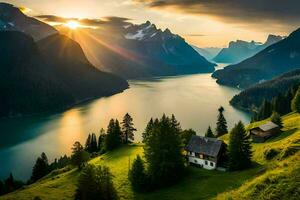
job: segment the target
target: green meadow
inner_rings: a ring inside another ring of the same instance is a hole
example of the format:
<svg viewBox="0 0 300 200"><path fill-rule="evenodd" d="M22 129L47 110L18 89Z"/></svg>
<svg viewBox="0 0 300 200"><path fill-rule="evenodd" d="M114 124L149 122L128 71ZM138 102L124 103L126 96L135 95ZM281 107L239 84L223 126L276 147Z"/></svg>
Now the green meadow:
<svg viewBox="0 0 300 200"><path fill-rule="evenodd" d="M147 193L135 193L131 187L127 177L130 164L137 155L143 155L143 146L139 144L124 146L116 150L95 158L90 161L91 164L108 166L114 176L114 184L121 199L156 199L154 200L173 199L179 200L188 199L245 199L299 199L300 195L300 150L300 114L291 113L283 117L284 128L282 133L278 136L260 144L253 144L253 167L247 170L231 172L210 171L193 167L188 167L185 178L179 183L167 188ZM69 200L73 199L79 174L79 170L67 168L53 172L39 181L7 195L0 197L0 200L33 200L36 196L43 200ZM270 159L266 160L265 153L271 150L278 152ZM248 125L248 129L263 123L264 121ZM228 139L228 135L221 137L226 142Z"/></svg>

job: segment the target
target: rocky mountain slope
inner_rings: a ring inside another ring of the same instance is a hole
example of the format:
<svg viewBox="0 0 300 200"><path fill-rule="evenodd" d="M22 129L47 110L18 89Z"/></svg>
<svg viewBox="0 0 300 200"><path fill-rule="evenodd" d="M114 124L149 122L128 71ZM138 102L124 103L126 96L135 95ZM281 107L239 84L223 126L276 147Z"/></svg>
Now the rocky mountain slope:
<svg viewBox="0 0 300 200"><path fill-rule="evenodd" d="M81 44L87 56L91 62L101 70L108 71L128 79L155 76L175 75L199 73L206 73L214 71L214 65L200 55L181 37L172 33L167 29L163 31L149 22L139 25L132 24L127 22L123 24L113 24L107 23L102 25L101 28L94 30L84 30L72 33L72 38ZM61 27L57 28L66 35L69 31Z"/></svg>
<svg viewBox="0 0 300 200"><path fill-rule="evenodd" d="M55 111L87 99L103 96L111 95L122 91L129 86L126 81L113 75L99 71L88 62L84 55L82 50L78 44L65 36L57 34L48 37L35 43L33 39L21 32L13 31L0 31L0 117L7 116L14 116L39 113L49 111Z"/></svg>
<svg viewBox="0 0 300 200"><path fill-rule="evenodd" d="M254 41L249 42L240 40L230 42L228 48L225 48L220 51L213 59L215 62L228 63L238 63L254 55L260 51L273 44L283 39L281 36L269 35L265 43L262 44Z"/></svg>
<svg viewBox="0 0 300 200"><path fill-rule="evenodd" d="M291 70L296 69L300 67L300 28L292 33L286 38L266 48L257 54L250 58L249 58L242 62L237 64L228 66L221 70L214 72L212 76L216 78L218 83L231 86L245 88L256 84L273 78Z"/></svg>
<svg viewBox="0 0 300 200"><path fill-rule="evenodd" d="M58 33L58 31L54 28L34 18L29 17L22 13L18 8L6 3L0 3L0 31L19 31L29 35L33 37L35 41L39 40L46 37L56 33Z"/></svg>

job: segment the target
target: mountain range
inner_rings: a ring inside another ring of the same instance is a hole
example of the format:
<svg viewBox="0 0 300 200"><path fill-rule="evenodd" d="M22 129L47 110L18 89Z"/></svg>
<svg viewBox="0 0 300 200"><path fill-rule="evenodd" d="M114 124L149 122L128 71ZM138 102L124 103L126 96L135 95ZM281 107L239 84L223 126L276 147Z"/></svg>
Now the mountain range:
<svg viewBox="0 0 300 200"><path fill-rule="evenodd" d="M255 55L237 64L230 65L221 70L215 71L212 76L212 77L216 78L218 83L221 84L237 87L244 88L263 82L281 74L300 67L300 30L299 28L284 39L266 48Z"/></svg>
<svg viewBox="0 0 300 200"><path fill-rule="evenodd" d="M192 47L201 55L207 59L208 60L214 62L213 60L218 53L219 55L219 53L222 49L223 48L214 47L200 48L196 46L193 45Z"/></svg>
<svg viewBox="0 0 300 200"><path fill-rule="evenodd" d="M0 117L33 114L50 111L55 111L89 99L110 95L121 92L128 88L128 83L123 79L115 75L100 71L89 62L79 44L66 36L62 35L54 28L47 24L25 15L17 8L9 4L4 3L0 3Z"/></svg>
<svg viewBox="0 0 300 200"><path fill-rule="evenodd" d="M20 12L19 8L15 7L12 5L5 3L0 3L0 31L18 31L23 32L29 35L34 38L35 41L39 40L46 37L54 34L59 32L56 29L49 25L34 18L26 16L26 15L21 12Z"/></svg>
<svg viewBox="0 0 300 200"><path fill-rule="evenodd" d="M249 42L241 40L233 41L230 42L228 48L223 48L213 59L213 61L221 63L238 63L254 55L269 46L283 39L285 37L273 35L269 35L265 43L262 44L258 42L253 41Z"/></svg>
<svg viewBox="0 0 300 200"><path fill-rule="evenodd" d="M55 34L36 42L29 36L21 32L13 31L0 31L0 117L7 116L14 116L39 113L49 111L55 111L82 101L98 97L111 95L122 91L128 87L127 81L113 75L100 71L91 65L84 55L83 51L77 43L63 35Z"/></svg>
<svg viewBox="0 0 300 200"><path fill-rule="evenodd" d="M116 74L126 79L147 77L154 76L162 76L213 72L215 64L211 63L198 53L180 36L172 33L169 29L163 30L159 29L153 24L148 21L145 23L138 25L126 22L117 24L113 23L105 23L98 29L87 29L72 33L70 37L80 43L90 61L97 67L102 70ZM65 34L68 34L69 30L62 26L56 28Z"/></svg>

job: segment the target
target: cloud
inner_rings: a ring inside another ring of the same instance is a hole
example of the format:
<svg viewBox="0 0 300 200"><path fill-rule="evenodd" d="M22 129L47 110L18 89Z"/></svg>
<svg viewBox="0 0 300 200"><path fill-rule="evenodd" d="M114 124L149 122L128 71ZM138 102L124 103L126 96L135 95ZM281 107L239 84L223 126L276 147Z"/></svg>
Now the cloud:
<svg viewBox="0 0 300 200"><path fill-rule="evenodd" d="M79 22L83 25L85 26L89 26L96 27L100 26L104 24L115 25L125 25L130 23L128 21L131 19L127 18L112 16L104 17L100 19L89 19L67 18L57 16L53 15L38 15L40 16L35 16L38 18L44 20L42 21L50 22L61 23L65 23L71 20L75 20Z"/></svg>
<svg viewBox="0 0 300 200"><path fill-rule="evenodd" d="M236 23L249 23L256 24L270 22L274 22L283 24L285 23L290 25L293 24L295 25L300 23L300 1L298 0L132 0L145 5L151 8L160 9L170 9L189 14L200 15L206 15L217 18L222 21Z"/></svg>

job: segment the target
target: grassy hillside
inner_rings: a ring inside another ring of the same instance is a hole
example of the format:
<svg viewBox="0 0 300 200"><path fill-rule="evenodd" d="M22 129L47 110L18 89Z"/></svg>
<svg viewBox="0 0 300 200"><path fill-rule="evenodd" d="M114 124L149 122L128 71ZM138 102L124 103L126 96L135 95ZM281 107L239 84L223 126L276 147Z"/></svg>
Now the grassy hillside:
<svg viewBox="0 0 300 200"><path fill-rule="evenodd" d="M114 183L121 199L198 199L296 199L300 194L300 185L299 181L300 167L300 152L296 152L300 149L300 114L289 114L284 117L284 132L279 136L261 144L253 144L254 158L254 167L248 170L233 172L227 172L211 171L190 167L189 166L187 175L182 182L174 186L150 193L142 194L138 194L133 192L127 178L129 164L137 154L143 154L143 149L141 145L126 146L97 158L90 161L93 164L97 165L102 164L109 167L114 175ZM67 200L72 199L76 186L76 180L79 174L77 170L69 170L65 169L51 174L38 182L13 193L0 197L0 200L31 200L38 195L43 200L48 199L65 199ZM272 149L278 153L271 159L267 160L264 155ZM248 126L249 128L263 123L263 121ZM228 135L225 135L222 139L227 140Z"/></svg>

